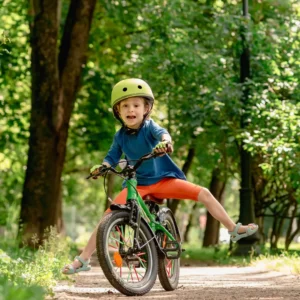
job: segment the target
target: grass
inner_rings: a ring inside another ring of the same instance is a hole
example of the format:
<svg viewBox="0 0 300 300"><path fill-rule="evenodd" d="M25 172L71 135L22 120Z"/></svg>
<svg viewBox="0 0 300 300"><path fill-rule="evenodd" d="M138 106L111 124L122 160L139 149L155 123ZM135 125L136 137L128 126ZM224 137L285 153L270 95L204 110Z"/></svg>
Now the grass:
<svg viewBox="0 0 300 300"><path fill-rule="evenodd" d="M199 244L184 244L183 246L186 250L183 254L181 260L181 265L186 266L255 266L261 269L278 271L280 272L289 274L300 275L300 244L293 244L290 251L284 251L282 247L274 251L270 251L268 245L264 248L261 249L261 255L256 255L250 254L247 256L234 256L229 250L229 245L221 245L216 247L204 248L199 247Z"/></svg>
<svg viewBox="0 0 300 300"><path fill-rule="evenodd" d="M278 271L283 273L296 275L300 275L300 255L297 253L283 252L282 254L278 255L272 255L268 254L266 255L262 255L254 259L251 263L251 265L255 266L261 269Z"/></svg>
<svg viewBox="0 0 300 300"><path fill-rule="evenodd" d="M216 247L202 248L198 245L188 244L184 244L183 247L185 250L183 253L181 261L181 265L206 266L221 266L229 265L240 266L245 266L250 264L250 256L245 257L239 256L232 256L230 251L228 250L229 246L227 245L221 245Z"/></svg>
<svg viewBox="0 0 300 300"><path fill-rule="evenodd" d="M45 290L41 287L36 285L29 286L22 284L15 285L5 277L0 277L0 300L39 300L44 299L44 298L46 294Z"/></svg>
<svg viewBox="0 0 300 300"><path fill-rule="evenodd" d="M56 284L58 280L66 279L66 276L61 273L61 267L69 261L70 246L67 240L60 237L59 236L54 228L52 228L46 233L48 238L44 241L43 245L34 250L25 247L19 249L17 241L9 241L5 240L0 243L0 270L2 286L0 300L17 299L43 299L40 295L45 294L52 294L53 288ZM39 295L39 298L34 298L34 295Z"/></svg>

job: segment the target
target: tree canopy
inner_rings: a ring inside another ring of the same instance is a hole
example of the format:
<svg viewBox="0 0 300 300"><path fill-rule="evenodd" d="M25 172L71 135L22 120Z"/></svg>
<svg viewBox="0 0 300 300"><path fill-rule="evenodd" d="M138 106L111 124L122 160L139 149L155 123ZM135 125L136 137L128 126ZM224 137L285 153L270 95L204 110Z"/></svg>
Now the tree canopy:
<svg viewBox="0 0 300 300"><path fill-rule="evenodd" d="M12 220L17 223L22 201L31 201L26 213L21 214L22 220L37 207L37 216L45 221L41 227L30 232L40 234L49 225L59 225L63 228L62 204L77 206L83 214L90 215L97 223L105 204L105 195L100 188L83 181L90 166L101 161L109 147L114 133L119 126L111 114L110 93L113 85L119 80L130 77L139 77L147 81L153 89L156 100L153 117L170 131L175 143L174 159L180 167L188 166L188 178L198 184L209 186L216 168L219 179L229 183L239 178L239 155L242 142L253 159L252 176L256 216L263 225L268 216L273 216L271 236L274 248L283 229L287 238L286 247L300 230L300 224L294 225L300 214L299 110L299 15L300 9L297 1L252 1L249 7L250 19L242 18L241 5L238 1L200 0L96 1L61 1L41 1L45 5L42 10L34 0L32 8L19 1L5 1L0 9L0 33L1 37L0 60L0 180L2 188L0 192L0 225L5 226ZM243 43L241 36L241 27L246 27L251 56L251 77L244 85L240 83L240 59ZM244 88L249 88L249 100L246 107L241 106L241 96ZM241 128L240 120L245 113L248 117L247 128ZM53 217L47 220L47 209L55 210ZM54 209L49 203L56 203Z"/></svg>

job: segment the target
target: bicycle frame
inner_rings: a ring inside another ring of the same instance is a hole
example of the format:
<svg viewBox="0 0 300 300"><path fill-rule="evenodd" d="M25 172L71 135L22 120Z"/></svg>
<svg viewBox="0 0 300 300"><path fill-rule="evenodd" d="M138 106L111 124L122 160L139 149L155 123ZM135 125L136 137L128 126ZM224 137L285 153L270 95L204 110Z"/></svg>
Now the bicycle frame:
<svg viewBox="0 0 300 300"><path fill-rule="evenodd" d="M107 172L109 171L117 175L126 174L125 177L120 176L126 180L127 192L126 205L112 204L110 205L111 210L130 210L129 222L134 229L134 238L135 248L140 249L146 245L141 246L139 244L139 230L141 219L141 215L152 233L157 245L161 251L163 253L169 258L179 258L181 253L183 250L180 245L180 241L177 241L170 231L169 231L158 221L156 219L157 216L151 213L144 201L140 195L137 190L136 170L141 164L145 160L154 158L156 154L154 153L149 153L140 158L137 162L133 167L128 165L120 172L111 167L109 167L102 172ZM156 232L159 231L166 235L169 239L166 244L176 248L170 248L166 247L162 250L157 239ZM104 175L100 173L95 175L90 174L87 179L93 176ZM167 254L169 252L176 252L176 255Z"/></svg>
<svg viewBox="0 0 300 300"><path fill-rule="evenodd" d="M155 232L159 230L166 234L171 241L176 241L176 240L170 232L158 222L155 219L154 215L150 213L150 212L147 206L142 198L136 189L137 183L136 179L131 178L126 181L127 191L127 204L128 202L129 201L136 200L138 204L139 207L144 215L147 219L149 225L153 232Z"/></svg>
<svg viewBox="0 0 300 300"><path fill-rule="evenodd" d="M98 173L90 174L89 178L91 177L104 176L110 172L119 176L125 180L125 184L127 188L122 194L127 197L125 204L123 199L122 204L112 203L110 206L111 212L107 214L102 220L99 225L97 233L97 253L99 262L105 275L112 285L122 293L129 296L143 295L148 292L153 286L158 275L163 288L167 291L171 291L177 288L179 280L180 262L179 258L184 250L181 247L181 242L180 233L174 215L168 207L161 207L160 209L155 201L144 202L143 198L137 189L138 185L136 171L143 161L159 156L154 153L149 153L136 160L130 161L136 161L135 165L130 165L128 159L125 167L120 172L111 166L98 168Z"/></svg>

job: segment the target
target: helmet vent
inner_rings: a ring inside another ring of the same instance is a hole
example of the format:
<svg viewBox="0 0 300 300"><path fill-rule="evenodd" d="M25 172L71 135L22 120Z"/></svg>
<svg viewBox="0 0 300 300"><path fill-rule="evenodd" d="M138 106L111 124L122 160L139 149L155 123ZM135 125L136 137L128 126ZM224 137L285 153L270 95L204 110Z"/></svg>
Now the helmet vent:
<svg viewBox="0 0 300 300"><path fill-rule="evenodd" d="M124 86L123 91L126 92L127 90L126 86L125 88Z"/></svg>
<svg viewBox="0 0 300 300"><path fill-rule="evenodd" d="M137 88L142 89L142 86L140 85L137 86L139 87Z"/></svg>

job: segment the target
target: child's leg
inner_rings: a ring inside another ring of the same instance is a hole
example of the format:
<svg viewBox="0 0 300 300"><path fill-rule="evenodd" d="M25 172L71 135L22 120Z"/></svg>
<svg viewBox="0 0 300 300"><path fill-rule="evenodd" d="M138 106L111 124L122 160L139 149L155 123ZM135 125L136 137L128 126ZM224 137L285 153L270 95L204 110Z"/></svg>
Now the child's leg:
<svg viewBox="0 0 300 300"><path fill-rule="evenodd" d="M182 179L167 178L154 185L156 188L153 193L154 196L160 198L190 199L203 203L212 216L225 226L231 233L234 230L237 224L231 219L223 207L211 193L208 189L201 187L187 181L181 180ZM242 233L246 232L248 228L255 228L258 226L253 224L249 224L248 226L240 226L237 233Z"/></svg>
<svg viewBox="0 0 300 300"><path fill-rule="evenodd" d="M89 261L89 260L96 249L96 237L98 228L100 221L95 228L83 250L79 256L85 261ZM69 273L71 269L75 270L82 266L82 264L79 260L75 258L71 265L66 265L62 271L65 274L71 274ZM123 189L118 195L115 200L119 202L117 203L125 203L126 201L126 197L127 189ZM108 210L104 213L106 213L110 210Z"/></svg>
<svg viewBox="0 0 300 300"><path fill-rule="evenodd" d="M237 225L229 216L223 207L211 193L208 189L204 188L202 188L198 195L198 201L204 204L207 209L211 215L221 223L227 228L229 232L233 232L235 228ZM258 226L254 224L248 224L250 225L243 226L239 226L237 233L244 233L249 229L247 228L254 229L258 227Z"/></svg>
<svg viewBox="0 0 300 300"><path fill-rule="evenodd" d="M96 249L96 240L97 232L99 224L97 224L86 245L83 250L79 256L85 261L89 261L89 260ZM75 270L82 266L82 264L78 259L74 259L74 260L71 265L66 265L62 271L63 273L67 274L71 274L73 273L69 273L71 266L72 266L74 270ZM113 202L117 204L125 204L126 202L127 189L123 189L118 195ZM142 188L140 190L139 187L137 188L142 197L148 192ZM104 213L107 213L111 210L109 209Z"/></svg>
<svg viewBox="0 0 300 300"><path fill-rule="evenodd" d="M225 210L218 200L214 197L208 189L204 188L202 188L198 195L197 200L199 202L203 203L211 215L221 223L230 231L234 229L236 225L231 218L230 218Z"/></svg>

